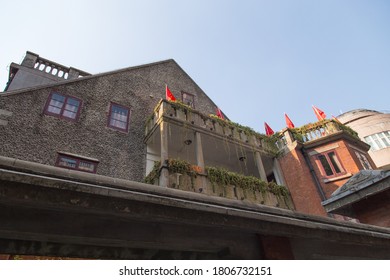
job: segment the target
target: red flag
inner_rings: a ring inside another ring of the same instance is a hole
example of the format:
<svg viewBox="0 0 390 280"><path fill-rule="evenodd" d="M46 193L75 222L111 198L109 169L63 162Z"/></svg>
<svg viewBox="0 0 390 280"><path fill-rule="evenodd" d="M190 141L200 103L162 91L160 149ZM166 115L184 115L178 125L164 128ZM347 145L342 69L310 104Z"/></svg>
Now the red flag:
<svg viewBox="0 0 390 280"><path fill-rule="evenodd" d="M169 101L176 101L176 99L169 89L167 85L166 86L166 99Z"/></svg>
<svg viewBox="0 0 390 280"><path fill-rule="evenodd" d="M274 132L269 125L265 122L264 122L266 134L268 136L270 136L274 134Z"/></svg>
<svg viewBox="0 0 390 280"><path fill-rule="evenodd" d="M287 127L288 128L293 128L295 127L293 123L290 119L286 113L285 114L285 119Z"/></svg>
<svg viewBox="0 0 390 280"><path fill-rule="evenodd" d="M313 111L314 109L315 115L316 115L318 120L320 121L325 119L326 118L326 114L324 112L313 105L312 104Z"/></svg>
<svg viewBox="0 0 390 280"><path fill-rule="evenodd" d="M218 117L222 119L224 119L223 115L220 109L217 107L216 112Z"/></svg>

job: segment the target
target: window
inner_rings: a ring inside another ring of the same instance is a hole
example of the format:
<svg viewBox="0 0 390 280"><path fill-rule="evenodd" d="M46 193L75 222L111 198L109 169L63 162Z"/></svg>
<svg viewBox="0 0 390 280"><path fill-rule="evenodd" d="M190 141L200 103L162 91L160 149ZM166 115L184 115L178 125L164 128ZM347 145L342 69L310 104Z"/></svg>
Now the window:
<svg viewBox="0 0 390 280"><path fill-rule="evenodd" d="M71 169L87 172L94 173L96 173L96 170L98 162L93 160L68 155L64 154L59 154L57 159L56 166Z"/></svg>
<svg viewBox="0 0 390 280"><path fill-rule="evenodd" d="M371 146L371 151L374 151L389 147L390 147L390 131L384 131L386 132L382 132L370 135L366 137L364 137L364 141Z"/></svg>
<svg viewBox="0 0 390 280"><path fill-rule="evenodd" d="M113 103L111 103L109 116L108 125L110 127L126 132L128 131L128 123L129 121L130 109L120 105Z"/></svg>
<svg viewBox="0 0 390 280"><path fill-rule="evenodd" d="M318 162L322 175L326 177L333 177L344 174L345 172L335 152L336 151L331 151L324 153L320 154L317 156Z"/></svg>
<svg viewBox="0 0 390 280"><path fill-rule="evenodd" d="M371 165L366 156L366 155L361 153L357 151L355 151L355 153L360 162L365 170L372 169Z"/></svg>
<svg viewBox="0 0 390 280"><path fill-rule="evenodd" d="M188 93L182 92L182 102L187 105L195 109L194 96L194 95Z"/></svg>
<svg viewBox="0 0 390 280"><path fill-rule="evenodd" d="M74 120L74 121L78 119L81 107L81 100L77 98L57 93L51 93L49 97L48 101L45 107L45 114L51 115L70 120Z"/></svg>

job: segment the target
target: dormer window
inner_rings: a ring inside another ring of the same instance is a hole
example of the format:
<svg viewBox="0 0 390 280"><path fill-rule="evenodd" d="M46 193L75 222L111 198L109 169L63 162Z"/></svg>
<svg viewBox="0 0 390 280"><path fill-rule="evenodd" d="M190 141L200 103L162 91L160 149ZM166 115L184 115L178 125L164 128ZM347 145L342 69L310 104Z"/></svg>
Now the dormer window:
<svg viewBox="0 0 390 280"><path fill-rule="evenodd" d="M49 97L45 107L45 114L55 116L60 118L67 119L72 121L76 121L79 117L81 106L81 100L77 98L55 92L54 92L49 95Z"/></svg>

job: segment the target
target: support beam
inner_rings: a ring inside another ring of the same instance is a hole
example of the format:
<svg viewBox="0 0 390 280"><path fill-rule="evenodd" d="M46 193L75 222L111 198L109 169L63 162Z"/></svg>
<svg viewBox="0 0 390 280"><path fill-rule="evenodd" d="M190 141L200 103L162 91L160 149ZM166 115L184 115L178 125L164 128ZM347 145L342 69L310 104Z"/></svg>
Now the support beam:
<svg viewBox="0 0 390 280"><path fill-rule="evenodd" d="M202 168L202 172L204 172L205 165L204 164L203 148L202 147L201 135L199 132L195 132L195 145L196 161L198 166Z"/></svg>
<svg viewBox="0 0 390 280"><path fill-rule="evenodd" d="M259 173L260 177L263 181L268 182L266 174L263 163L261 157L260 153L257 150L255 153L255 160Z"/></svg>
<svg viewBox="0 0 390 280"><path fill-rule="evenodd" d="M168 142L169 144L168 137L168 123L163 121L160 125L161 145L161 168L159 181L159 185L163 187L168 187L169 181L169 172L167 168L166 167L166 163L169 157L168 148Z"/></svg>

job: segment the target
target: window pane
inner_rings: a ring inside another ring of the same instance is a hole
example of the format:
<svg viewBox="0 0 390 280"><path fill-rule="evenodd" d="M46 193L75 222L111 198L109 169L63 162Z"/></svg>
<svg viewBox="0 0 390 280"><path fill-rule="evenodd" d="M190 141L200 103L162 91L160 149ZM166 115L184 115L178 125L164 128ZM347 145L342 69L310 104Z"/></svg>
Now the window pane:
<svg viewBox="0 0 390 280"><path fill-rule="evenodd" d="M376 134L375 134L373 135L372 136L372 137L378 147L378 149L381 149L385 147L383 145Z"/></svg>
<svg viewBox="0 0 390 280"><path fill-rule="evenodd" d="M343 171L341 167L341 165L335 153L336 152L331 152L329 153L328 154L328 155L332 165L333 165L334 169L336 173L341 173Z"/></svg>
<svg viewBox="0 0 390 280"><path fill-rule="evenodd" d="M333 175L333 172L328 161L324 155L319 155L318 158L320 160L321 164L324 169L327 176L329 176Z"/></svg>
<svg viewBox="0 0 390 280"><path fill-rule="evenodd" d="M89 162L81 161L79 163L78 169L81 170L85 171L94 172L95 164Z"/></svg>
<svg viewBox="0 0 390 280"><path fill-rule="evenodd" d="M63 116L74 119L76 118L80 102L77 100L72 98L68 98L66 102L65 109L64 108Z"/></svg>
<svg viewBox="0 0 390 280"><path fill-rule="evenodd" d="M384 133L379 133L380 138L385 146L388 147L390 146L390 141L389 141Z"/></svg>
<svg viewBox="0 0 390 280"><path fill-rule="evenodd" d="M64 104L65 97L56 93L55 93L51 95L51 99L49 105L47 109L47 111L55 114L60 114L62 108Z"/></svg>
<svg viewBox="0 0 390 280"><path fill-rule="evenodd" d="M129 109L115 105L111 105L111 111L110 122L110 126L111 126L126 130L127 128L128 119L129 113Z"/></svg>
<svg viewBox="0 0 390 280"><path fill-rule="evenodd" d="M365 142L371 146L371 151L374 151L378 149L376 145L373 141L371 137L372 136L368 136L364 138Z"/></svg>
<svg viewBox="0 0 390 280"><path fill-rule="evenodd" d="M71 168L74 168L75 170L77 163L77 161L73 159L62 157L61 156L58 164L60 166Z"/></svg>
<svg viewBox="0 0 390 280"><path fill-rule="evenodd" d="M372 168L367 158L364 154L358 153L360 152L355 151L355 153L359 160L365 170L372 169Z"/></svg>

